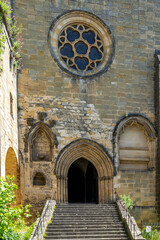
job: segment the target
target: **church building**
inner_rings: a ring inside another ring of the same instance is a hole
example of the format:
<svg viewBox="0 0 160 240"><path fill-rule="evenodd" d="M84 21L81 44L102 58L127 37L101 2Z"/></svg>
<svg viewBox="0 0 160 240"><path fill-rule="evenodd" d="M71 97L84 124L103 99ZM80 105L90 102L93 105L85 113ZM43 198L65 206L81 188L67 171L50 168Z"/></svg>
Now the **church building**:
<svg viewBox="0 0 160 240"><path fill-rule="evenodd" d="M59 203L110 203L115 201L117 195L130 195L134 203L133 212L137 220L156 221L160 204L160 144L159 140L160 116L159 108L160 104L159 68L160 60L160 28L159 20L160 14L160 2L156 0L76 0L12 0L13 12L17 21L22 25L22 33L24 40L24 45L22 49L23 69L18 75L18 80L10 67L0 76L5 82L0 90L0 98L1 104L0 112L1 120L7 116L4 111L7 100L10 105L8 119L3 121L4 124L0 126L1 139L7 132L8 140L1 140L1 176L4 176L13 172L20 187L19 200L25 203L31 203L35 211L42 209L47 199L53 198ZM14 164L9 162L15 159ZM12 107L15 111L14 117Z"/></svg>

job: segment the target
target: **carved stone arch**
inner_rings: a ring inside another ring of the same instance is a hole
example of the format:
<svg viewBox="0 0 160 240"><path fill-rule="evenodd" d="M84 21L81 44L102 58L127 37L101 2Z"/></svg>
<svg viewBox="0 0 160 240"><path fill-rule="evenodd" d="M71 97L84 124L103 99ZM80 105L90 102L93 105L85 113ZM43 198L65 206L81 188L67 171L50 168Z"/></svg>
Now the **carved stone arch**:
<svg viewBox="0 0 160 240"><path fill-rule="evenodd" d="M125 117L118 122L114 130L113 135L113 139L114 147L113 145L114 163L114 167L116 171L116 173L119 169L120 164L119 147L119 142L121 134L127 126L136 126L142 130L147 141L148 147L149 160L148 163L147 168L150 169L154 167L154 162L156 154L156 135L155 130L153 125L148 119L141 115L132 115Z"/></svg>
<svg viewBox="0 0 160 240"><path fill-rule="evenodd" d="M29 134L28 143L29 141L29 155L30 161L52 161L53 159L53 154L54 146L57 145L57 141L55 136L51 130L47 125L42 122L37 122L31 130ZM40 138L40 137L42 138L38 140L36 139ZM40 136L41 135L43 136ZM36 141L37 140L37 143Z"/></svg>
<svg viewBox="0 0 160 240"><path fill-rule="evenodd" d="M113 202L113 181L114 171L112 162L111 158L107 152L102 146L95 142L87 139L80 139L75 141L74 141L69 144L63 149L62 149L57 158L56 164L55 167L55 173L57 177L57 198L58 202L68 202L68 187L67 182L68 172L70 167L72 163L81 158L84 158L92 163L96 169L98 174L98 195L99 203Z"/></svg>

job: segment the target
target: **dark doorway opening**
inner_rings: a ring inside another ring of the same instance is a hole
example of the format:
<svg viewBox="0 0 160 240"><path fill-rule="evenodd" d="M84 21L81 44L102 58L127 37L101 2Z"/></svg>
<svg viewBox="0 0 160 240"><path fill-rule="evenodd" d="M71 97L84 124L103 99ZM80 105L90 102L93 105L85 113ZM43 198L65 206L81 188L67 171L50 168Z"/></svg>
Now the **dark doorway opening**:
<svg viewBox="0 0 160 240"><path fill-rule="evenodd" d="M98 203L98 175L96 170L92 163L87 160L83 158L81 158L74 162L70 167L68 173L68 202L77 203L75 202L84 203Z"/></svg>

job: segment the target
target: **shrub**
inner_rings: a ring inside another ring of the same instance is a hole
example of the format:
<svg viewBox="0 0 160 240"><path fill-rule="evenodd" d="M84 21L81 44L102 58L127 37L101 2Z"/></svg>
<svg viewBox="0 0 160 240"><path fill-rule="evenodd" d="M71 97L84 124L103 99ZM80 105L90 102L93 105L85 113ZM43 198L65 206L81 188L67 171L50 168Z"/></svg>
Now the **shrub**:
<svg viewBox="0 0 160 240"><path fill-rule="evenodd" d="M154 230L151 229L151 232L147 233L146 230L146 229L145 227L142 231L142 236L147 240L160 240L160 231L159 233L156 229Z"/></svg>
<svg viewBox="0 0 160 240"><path fill-rule="evenodd" d="M120 195L120 198L125 202L126 206L128 209L129 210L133 208L133 202L130 196L131 195L127 195L123 194L125 195Z"/></svg>
<svg viewBox="0 0 160 240"><path fill-rule="evenodd" d="M35 224L35 221L28 229L23 236L23 240L29 240L32 234Z"/></svg>
<svg viewBox="0 0 160 240"><path fill-rule="evenodd" d="M7 240L20 240L21 239L20 235L13 230L11 229L6 230L8 231L4 231L2 239L1 237L0 239Z"/></svg>
<svg viewBox="0 0 160 240"><path fill-rule="evenodd" d="M5 179L1 178L0 181L0 240L19 240L20 238L20 234L18 234L15 230L15 226L16 226L21 223L23 219L22 215L26 216L24 217L28 217L30 216L29 211L30 206L28 204L26 207L20 206L16 206L16 202L14 200L15 196L15 192L17 188L17 187L14 183L14 177L9 177L9 176Z"/></svg>

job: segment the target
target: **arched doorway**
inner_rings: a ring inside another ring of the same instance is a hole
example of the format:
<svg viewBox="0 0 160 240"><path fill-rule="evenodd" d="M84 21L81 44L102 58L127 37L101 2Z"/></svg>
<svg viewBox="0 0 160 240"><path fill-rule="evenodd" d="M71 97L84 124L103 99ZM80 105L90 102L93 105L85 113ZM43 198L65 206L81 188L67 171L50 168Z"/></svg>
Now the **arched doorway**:
<svg viewBox="0 0 160 240"><path fill-rule="evenodd" d="M97 203L98 201L98 176L97 171L93 164L87 160L83 158L80 158L71 165L68 172L68 202Z"/></svg>
<svg viewBox="0 0 160 240"><path fill-rule="evenodd" d="M55 168L55 173L57 177L57 202L63 203L68 201L68 176L69 170L73 163L74 163L78 160L83 160L84 165L84 158L88 162L92 164L88 169L87 175L93 174L92 169L92 165L96 168L98 181L97 186L98 195L97 199L98 203L107 203L113 201L113 182L114 170L112 161L110 157L105 148L101 145L91 140L85 139L79 139L68 144L64 149L62 149L57 158ZM90 185L89 181L90 177L88 177L88 185ZM88 192L93 191L89 190ZM87 200L90 201L92 200Z"/></svg>
<svg viewBox="0 0 160 240"><path fill-rule="evenodd" d="M13 148L10 147L7 152L6 156L5 165L5 176L14 176L15 179L14 182L17 186L17 189L15 195L16 193L16 199L15 199L18 205L21 204L21 200L22 200L21 196L20 185L20 169L18 164L17 157Z"/></svg>

